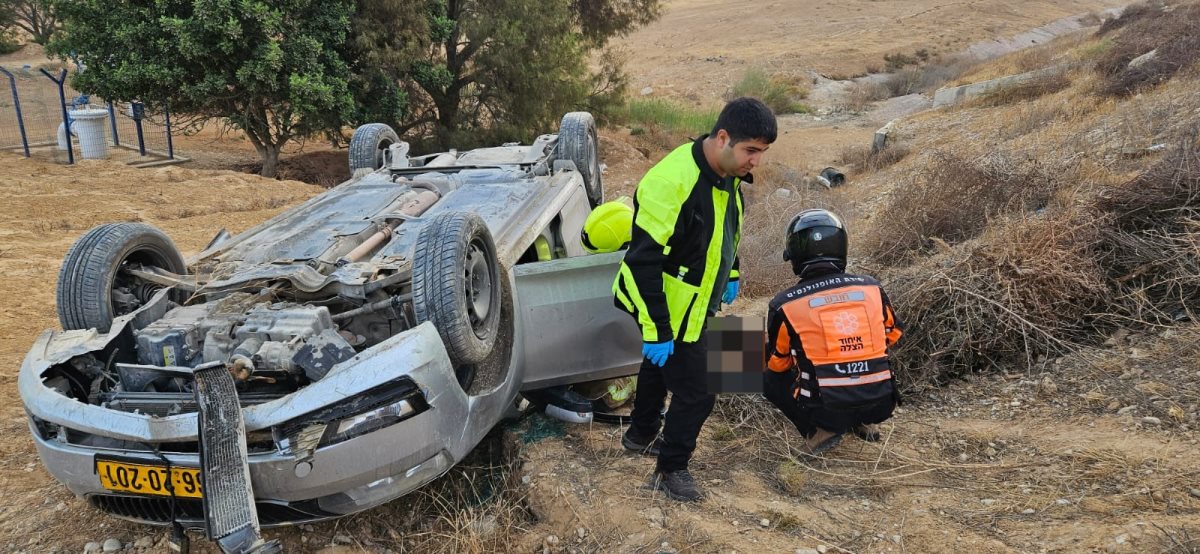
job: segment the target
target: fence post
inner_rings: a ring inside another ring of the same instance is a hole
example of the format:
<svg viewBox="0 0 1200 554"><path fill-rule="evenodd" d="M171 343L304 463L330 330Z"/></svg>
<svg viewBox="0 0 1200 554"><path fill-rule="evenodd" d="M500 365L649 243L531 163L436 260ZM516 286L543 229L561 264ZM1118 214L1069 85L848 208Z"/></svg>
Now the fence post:
<svg viewBox="0 0 1200 554"><path fill-rule="evenodd" d="M23 117L20 105L19 98L14 75L5 68L0 67L0 72L7 76L10 82L11 89L17 120L23 146L25 157L31 157L26 131L23 122Z"/></svg>
<svg viewBox="0 0 1200 554"><path fill-rule="evenodd" d="M142 121L144 117L144 105L139 101L133 101L131 104L132 117L135 123L139 152L140 156L145 156L146 154L144 138Z"/></svg>
<svg viewBox="0 0 1200 554"><path fill-rule="evenodd" d="M165 127L167 143L168 158L173 160L174 158L172 134L170 117L169 104L165 102L164 103Z"/></svg>
<svg viewBox="0 0 1200 554"><path fill-rule="evenodd" d="M114 146L120 147L115 110L112 102L108 100L108 108L111 125Z"/></svg>
<svg viewBox="0 0 1200 554"><path fill-rule="evenodd" d="M62 69L58 80L43 67L39 71L57 85L60 99L60 105L67 142L68 164L74 164L73 148L71 137L71 127L67 111L66 104L64 87L66 78L69 72L65 69Z"/></svg>

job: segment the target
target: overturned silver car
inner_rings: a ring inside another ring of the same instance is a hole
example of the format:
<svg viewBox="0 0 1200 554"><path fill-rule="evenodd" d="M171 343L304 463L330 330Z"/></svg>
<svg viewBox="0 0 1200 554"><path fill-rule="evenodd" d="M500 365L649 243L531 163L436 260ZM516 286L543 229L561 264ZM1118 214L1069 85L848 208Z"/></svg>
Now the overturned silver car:
<svg viewBox="0 0 1200 554"><path fill-rule="evenodd" d="M59 276L58 311L65 332L47 331L37 339L20 370L19 388L41 460L52 475L105 513L145 523L203 528L228 551L252 551L262 546L257 528L339 517L395 499L440 476L469 452L518 402L523 391L635 373L640 360L638 331L631 320L611 306L610 287L621 253L586 255L578 240L585 217L603 199L595 126L589 113L566 114L558 133L521 145L408 157L407 148L386 125L366 125L355 131L350 150L352 179L237 236L223 234L187 263L163 233L139 222L102 225L83 235L68 252Z"/></svg>

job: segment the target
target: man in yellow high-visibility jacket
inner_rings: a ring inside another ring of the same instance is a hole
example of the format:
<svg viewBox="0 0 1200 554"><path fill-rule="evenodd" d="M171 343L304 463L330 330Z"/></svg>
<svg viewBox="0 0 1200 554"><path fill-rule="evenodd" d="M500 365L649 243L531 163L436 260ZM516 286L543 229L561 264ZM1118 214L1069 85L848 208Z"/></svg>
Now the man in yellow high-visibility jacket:
<svg viewBox="0 0 1200 554"><path fill-rule="evenodd" d="M714 406L715 395L706 388L706 349L703 332L707 318L717 312L721 302L732 303L739 289L737 251L743 216L742 182L752 183L751 170L759 165L763 154L777 138L777 123L771 110L753 98L739 98L727 103L710 133L674 150L647 172L636 188L633 236L613 287L616 306L632 315L642 329L644 359L639 372L632 422L622 441L625 448L658 456L657 466L650 484L677 500L696 501L703 497L687 468L701 427ZM660 439L661 411L668 391L672 398Z"/></svg>

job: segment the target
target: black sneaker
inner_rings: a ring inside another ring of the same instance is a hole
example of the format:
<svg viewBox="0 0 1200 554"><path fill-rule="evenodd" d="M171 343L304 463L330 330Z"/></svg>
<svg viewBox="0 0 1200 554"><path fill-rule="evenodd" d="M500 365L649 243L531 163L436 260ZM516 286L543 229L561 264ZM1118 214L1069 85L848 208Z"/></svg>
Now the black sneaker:
<svg viewBox="0 0 1200 554"><path fill-rule="evenodd" d="M656 470L650 481L650 487L665 492L669 498L677 501L690 502L697 502L703 500L703 494L688 470L684 469L667 472L660 472Z"/></svg>
<svg viewBox="0 0 1200 554"><path fill-rule="evenodd" d="M868 442L877 442L881 440L881 435L878 430L865 424L860 424L852 427L852 433L861 439Z"/></svg>
<svg viewBox="0 0 1200 554"><path fill-rule="evenodd" d="M649 440L635 437L629 429L622 437L622 445L625 449L648 456L658 456L661 450L662 440L657 437L652 440Z"/></svg>

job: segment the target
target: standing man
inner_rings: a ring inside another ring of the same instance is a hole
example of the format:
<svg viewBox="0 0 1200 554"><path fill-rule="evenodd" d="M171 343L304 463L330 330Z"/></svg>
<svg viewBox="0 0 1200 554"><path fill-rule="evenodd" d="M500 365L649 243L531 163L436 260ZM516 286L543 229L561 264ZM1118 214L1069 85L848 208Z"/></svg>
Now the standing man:
<svg viewBox="0 0 1200 554"><path fill-rule="evenodd" d="M700 431L716 400L706 385L706 346L703 333L707 317L716 314L721 302L732 303L738 292L738 263L736 252L740 238L743 213L742 182L752 183L750 171L760 163L762 155L777 138L775 115L761 102L751 98L738 98L726 104L710 134L675 149L646 173L636 189L633 235L613 288L616 306L632 315L642 329L644 359L640 369L631 426L622 439L624 448L657 456L657 465L650 484L675 500L698 501L703 496L687 468ZM661 412L668 391L673 395L660 439Z"/></svg>

